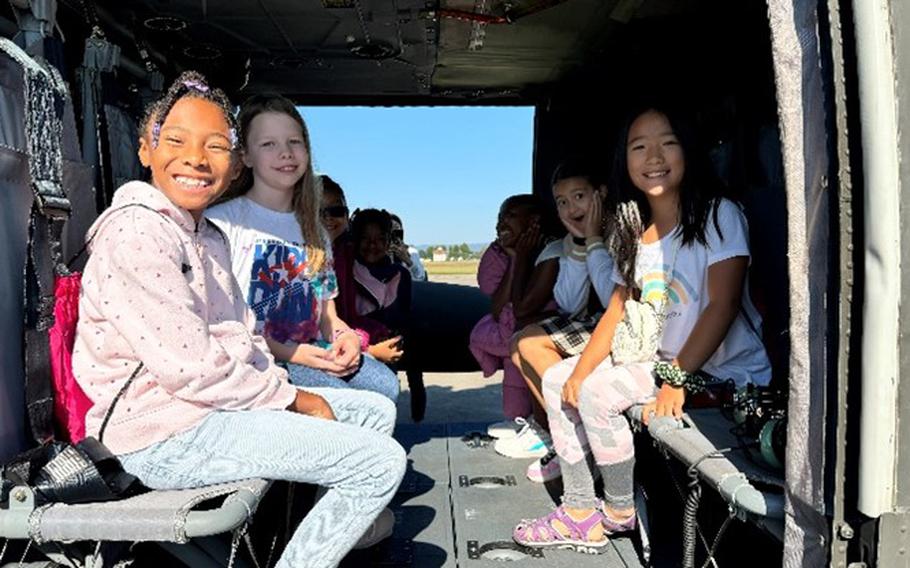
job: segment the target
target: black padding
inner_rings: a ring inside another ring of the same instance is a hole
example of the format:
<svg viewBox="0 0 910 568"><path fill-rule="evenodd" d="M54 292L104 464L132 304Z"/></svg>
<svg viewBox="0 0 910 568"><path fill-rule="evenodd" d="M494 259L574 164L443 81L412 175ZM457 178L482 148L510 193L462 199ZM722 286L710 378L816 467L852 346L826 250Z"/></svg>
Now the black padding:
<svg viewBox="0 0 910 568"><path fill-rule="evenodd" d="M412 365L424 371L435 372L469 372L479 370L479 365L468 349L469 335L475 324L490 311L490 299L476 287L434 282L413 282L412 296L411 330L407 338L405 348Z"/></svg>

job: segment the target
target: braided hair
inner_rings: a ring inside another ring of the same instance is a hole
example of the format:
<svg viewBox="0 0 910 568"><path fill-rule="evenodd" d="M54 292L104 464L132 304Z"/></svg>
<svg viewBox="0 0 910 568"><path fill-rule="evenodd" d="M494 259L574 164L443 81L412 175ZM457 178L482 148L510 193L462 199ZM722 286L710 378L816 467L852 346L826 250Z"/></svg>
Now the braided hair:
<svg viewBox="0 0 910 568"><path fill-rule="evenodd" d="M269 112L285 114L295 121L301 128L304 145L309 157L304 175L294 186L291 205L297 221L300 226L307 254L306 274L311 277L319 272L327 265L328 259L326 248L328 237L320 221L322 198L322 185L317 182L313 169L313 165L310 136L305 122L293 103L283 96L275 94L259 94L248 98L241 106L239 117L241 137L241 146L246 146L251 124L256 116ZM224 195L221 202L246 194L253 187L253 178L251 168L245 166L241 174Z"/></svg>
<svg viewBox="0 0 910 568"><path fill-rule="evenodd" d="M718 219L718 208L723 195L722 186L711 168L706 152L702 151L694 130L678 113L658 105L645 105L629 115L620 131L615 149L608 201L610 214L608 246L619 271L628 287L635 290L635 266L639 241L645 229L651 222L651 211L644 193L635 186L629 175L626 149L632 123L645 113L656 112L665 116L682 149L685 162L685 171L679 187L679 224L675 230L681 239L681 247L697 242L706 245L706 229L709 217L713 217L713 221L719 236L723 239Z"/></svg>
<svg viewBox="0 0 910 568"><path fill-rule="evenodd" d="M198 98L211 102L220 108L229 126L232 149L236 149L238 142L238 126L232 110L232 106L226 94L220 89L210 87L203 75L195 71L185 71L178 76L168 89L163 97L151 103L146 107L140 123L140 132L150 134L152 148L158 147L161 127L171 110L178 101L184 98Z"/></svg>

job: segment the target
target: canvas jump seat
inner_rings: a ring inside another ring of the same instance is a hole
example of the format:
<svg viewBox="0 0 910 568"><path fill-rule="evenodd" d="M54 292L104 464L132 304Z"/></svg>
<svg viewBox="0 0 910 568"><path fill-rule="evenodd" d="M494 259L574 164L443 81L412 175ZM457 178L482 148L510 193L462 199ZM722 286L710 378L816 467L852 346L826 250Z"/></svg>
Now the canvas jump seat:
<svg viewBox="0 0 910 568"><path fill-rule="evenodd" d="M4 363L0 380L8 396L2 422L3 455L20 451L26 438L21 401L25 399L33 437L44 441L52 430L50 423L53 401L47 349L47 332L53 320L53 279L59 260L91 220L80 219L74 231L74 219L83 214L87 204L94 213L93 171L81 161L68 88L57 70L40 57L33 57L12 42L0 37L0 72L7 84L0 91L0 199L0 235L8 252L0 257L6 265L0 271L18 277L0 279L4 323L0 333ZM236 551L240 536L270 484L269 480L252 479L187 490L150 492L120 501L73 505L54 503L38 506L32 489L22 486L12 488L8 504L0 507L0 539L29 540L51 558L71 567L72 563L44 543L81 541L187 543L194 539L235 531L232 553ZM187 547L166 547L195 566L224 565ZM21 298L27 295L22 275L28 265L28 281L38 289L31 300L38 317L27 325ZM23 335L26 339L26 368L23 374L21 360ZM36 424L35 416L48 416L46 426ZM73 202L83 210L70 217ZM101 566L89 557L82 566Z"/></svg>
<svg viewBox="0 0 910 568"><path fill-rule="evenodd" d="M666 458L678 460L688 470L692 483L679 486L686 503L683 522L683 540L682 565L686 568L693 565L697 533L702 533L695 516L698 508L702 485L713 488L728 505L730 519L752 522L783 542L784 534L784 479L779 475L761 466L753 460L742 443L730 430L735 425L716 408L690 410L684 414L682 420L666 417L652 419L646 428L641 421L643 406L637 405L625 412L635 431L646 432ZM636 502L639 512L639 531L641 536L643 556L647 560L650 555L649 530L646 499L637 491ZM706 548L719 541L722 532L715 535L702 534L698 537ZM725 530L726 524L719 530Z"/></svg>

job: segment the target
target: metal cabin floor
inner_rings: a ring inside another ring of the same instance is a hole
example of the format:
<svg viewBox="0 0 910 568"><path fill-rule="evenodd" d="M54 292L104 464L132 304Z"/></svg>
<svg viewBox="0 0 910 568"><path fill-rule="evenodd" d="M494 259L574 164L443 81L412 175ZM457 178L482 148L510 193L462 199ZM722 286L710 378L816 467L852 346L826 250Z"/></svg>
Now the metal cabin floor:
<svg viewBox="0 0 910 568"><path fill-rule="evenodd" d="M389 541L369 551L354 551L341 566L347 568L370 566L396 566L422 568L477 568L501 566L504 560L515 566L563 567L642 568L635 538L616 538L605 553L595 556L566 551L546 551L536 558L513 550L487 552L488 556L476 558L476 552L484 551L484 545L498 542L510 544L512 528L520 519L541 516L552 508L558 487L548 487L530 482L525 476L525 469L531 460L504 458L495 453L492 446L476 436L469 445L461 437L472 432L485 432L485 424L398 424L395 436L408 452L409 468L392 506L396 519L394 534Z"/></svg>

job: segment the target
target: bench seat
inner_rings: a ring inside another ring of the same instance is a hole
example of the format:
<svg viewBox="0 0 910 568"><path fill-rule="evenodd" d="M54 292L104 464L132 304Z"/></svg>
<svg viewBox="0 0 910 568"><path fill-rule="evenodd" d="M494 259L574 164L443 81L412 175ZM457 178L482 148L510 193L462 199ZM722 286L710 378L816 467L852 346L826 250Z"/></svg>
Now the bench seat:
<svg viewBox="0 0 910 568"><path fill-rule="evenodd" d="M124 500L90 504L68 505L58 503L35 507L32 492L26 488L16 487L11 492L9 509L0 509L0 538L30 539L39 544L46 542L93 541L144 541L167 542L183 544L194 538L220 534L237 528L251 518L271 482L260 479L251 479L185 490L153 491Z"/></svg>
<svg viewBox="0 0 910 568"><path fill-rule="evenodd" d="M695 468L700 479L709 486L713 487L730 506L732 511L743 520L749 519L783 540L784 498L783 494L784 480L780 473L763 467L752 460L737 438L730 430L735 425L724 416L719 409L697 409L686 412L682 421L666 417L652 420L646 430L641 421L642 406L634 406L627 413L635 429L647 431L658 447L684 464L687 468L698 462ZM723 453L705 457L719 451Z"/></svg>

